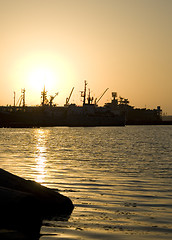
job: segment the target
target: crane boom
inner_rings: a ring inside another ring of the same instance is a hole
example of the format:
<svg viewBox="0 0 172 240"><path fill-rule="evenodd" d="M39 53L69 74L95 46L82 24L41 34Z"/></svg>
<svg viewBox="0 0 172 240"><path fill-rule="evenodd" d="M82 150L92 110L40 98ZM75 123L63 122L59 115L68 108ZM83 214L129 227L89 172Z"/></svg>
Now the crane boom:
<svg viewBox="0 0 172 240"><path fill-rule="evenodd" d="M21 105L21 103L24 108L25 106L25 89L21 89L21 95L17 102L17 106L19 103L19 108Z"/></svg>
<svg viewBox="0 0 172 240"><path fill-rule="evenodd" d="M74 89L74 87L73 87L68 98L66 98L66 102L65 106L69 105L69 102Z"/></svg>
<svg viewBox="0 0 172 240"><path fill-rule="evenodd" d="M107 91L109 88L107 88L99 98L96 102L96 105L98 103Z"/></svg>
<svg viewBox="0 0 172 240"><path fill-rule="evenodd" d="M49 103L51 107L54 99L58 94L58 91L57 94L56 92L54 96L50 96L50 100Z"/></svg>

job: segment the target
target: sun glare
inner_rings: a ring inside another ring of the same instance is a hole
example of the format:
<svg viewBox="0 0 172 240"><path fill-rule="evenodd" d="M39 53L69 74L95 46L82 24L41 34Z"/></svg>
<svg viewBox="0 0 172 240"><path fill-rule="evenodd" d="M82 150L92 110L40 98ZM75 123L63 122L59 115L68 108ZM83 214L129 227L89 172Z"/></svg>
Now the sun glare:
<svg viewBox="0 0 172 240"><path fill-rule="evenodd" d="M36 90L42 90L44 86L45 86L47 90L53 89L54 85L55 85L56 79L55 75L52 70L47 68L41 67L40 67L32 70L29 75L29 83L31 87L32 88Z"/></svg>

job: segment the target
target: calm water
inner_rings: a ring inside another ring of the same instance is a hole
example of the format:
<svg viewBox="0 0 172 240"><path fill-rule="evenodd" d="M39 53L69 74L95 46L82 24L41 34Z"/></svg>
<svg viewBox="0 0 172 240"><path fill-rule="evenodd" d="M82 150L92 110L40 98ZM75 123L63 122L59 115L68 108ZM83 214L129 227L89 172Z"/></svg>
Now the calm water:
<svg viewBox="0 0 172 240"><path fill-rule="evenodd" d="M75 206L73 213L68 221L54 221L45 222L41 230L43 235L39 240L53 240L57 239L68 240L82 239L85 240L93 239L97 240L114 239L125 239L129 240L134 239L172 239L172 126L127 126L125 127L70 128L11 129L0 129L0 167L13 173L25 178L35 180L46 186L60 190L61 193L71 198Z"/></svg>

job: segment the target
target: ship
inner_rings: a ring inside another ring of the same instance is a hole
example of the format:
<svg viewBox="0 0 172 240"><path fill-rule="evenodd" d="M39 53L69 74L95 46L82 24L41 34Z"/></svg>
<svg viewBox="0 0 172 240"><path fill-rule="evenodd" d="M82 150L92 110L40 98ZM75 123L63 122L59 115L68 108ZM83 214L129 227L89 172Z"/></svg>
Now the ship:
<svg viewBox="0 0 172 240"><path fill-rule="evenodd" d="M78 106L74 104L70 104L68 107L67 115L66 119L68 127L69 126L125 126L126 120L125 111L119 109L113 110L115 109L108 108L105 106L102 107L98 106L98 103L108 89L105 90L103 94L99 97L99 99L91 97L90 93L90 89L88 89L88 97L87 94L87 83L85 80L84 89L81 93L81 97L83 98L83 102L82 106Z"/></svg>
<svg viewBox="0 0 172 240"><path fill-rule="evenodd" d="M117 110L125 112L126 121L126 125L156 125L169 124L165 122L167 121L163 121L162 118L162 110L160 106L156 106L158 107L154 109L140 108L135 108L135 107L130 105L128 99L121 97L118 98L117 96L117 92L112 92L112 99L111 103L107 103L106 102L105 107L112 110Z"/></svg>
<svg viewBox="0 0 172 240"><path fill-rule="evenodd" d="M54 96L50 96L50 100L48 100L47 93L45 86L41 94L41 98L42 100L40 106L26 106L25 101L25 89L22 89L21 94L19 101L19 105L15 103L15 94L14 97L14 106L0 106L0 127L9 128L19 128L42 127L64 126L77 127L85 127L108 126L125 126L126 121L125 112L119 109L114 110L105 106L101 107L97 104L98 102L96 98L93 103L93 99L90 95L90 88L87 95L87 83L85 80L84 85L84 91L81 91L81 96L83 99L82 106L78 106L75 104L69 104L70 98L74 89L73 88L68 98L66 98L66 103L62 106L56 106L53 102L54 98L59 94L57 92Z"/></svg>

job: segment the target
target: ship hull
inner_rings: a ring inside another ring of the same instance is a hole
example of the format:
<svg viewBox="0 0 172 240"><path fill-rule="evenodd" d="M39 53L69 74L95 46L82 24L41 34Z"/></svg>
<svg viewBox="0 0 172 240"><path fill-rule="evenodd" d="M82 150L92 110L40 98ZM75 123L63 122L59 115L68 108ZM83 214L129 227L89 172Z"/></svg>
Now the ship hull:
<svg viewBox="0 0 172 240"><path fill-rule="evenodd" d="M74 106L70 107L48 107L50 106L45 107L39 106L41 107L27 107L23 108L5 107L0 107L0 127L13 128L20 128L43 127L61 126L80 127L87 127L92 126L90 127L99 126L125 126L125 116L119 115L110 114L106 112L102 111L102 109L93 107L91 112L89 112L88 108Z"/></svg>
<svg viewBox="0 0 172 240"><path fill-rule="evenodd" d="M102 117L96 116L69 116L71 117L67 118L66 125L72 127L86 127L103 126L125 126L125 120L121 117L117 116L113 117L106 116Z"/></svg>
<svg viewBox="0 0 172 240"><path fill-rule="evenodd" d="M39 127L60 126L64 126L65 113L65 109L60 107L56 108L50 107L26 107L24 108L12 108L0 109L0 127L17 127L15 128L24 127L28 128L31 127Z"/></svg>
<svg viewBox="0 0 172 240"><path fill-rule="evenodd" d="M76 106L74 105L70 105L68 109L66 118L66 122L68 126L82 127L82 126L86 127L103 126L125 126L125 114L120 112L116 113L113 112L103 107L97 107L94 105L85 105L81 107Z"/></svg>

